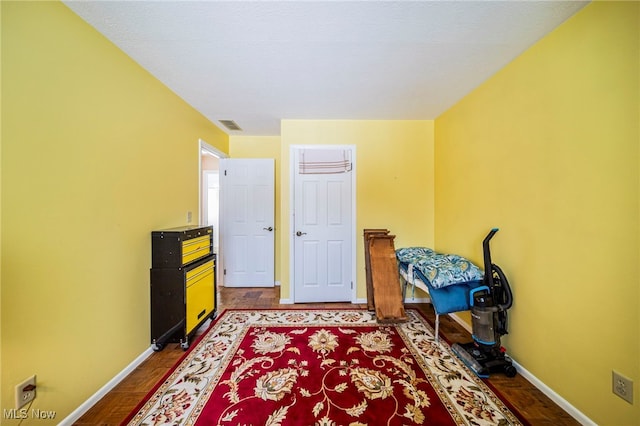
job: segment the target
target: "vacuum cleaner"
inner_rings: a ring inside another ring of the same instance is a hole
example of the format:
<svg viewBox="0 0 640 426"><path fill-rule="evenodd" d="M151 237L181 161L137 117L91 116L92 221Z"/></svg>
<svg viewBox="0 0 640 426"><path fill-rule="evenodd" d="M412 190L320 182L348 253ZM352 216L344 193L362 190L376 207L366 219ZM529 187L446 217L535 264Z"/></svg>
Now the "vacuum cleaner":
<svg viewBox="0 0 640 426"><path fill-rule="evenodd" d="M513 299L510 286L502 270L491 261L489 242L499 229L493 228L483 241L484 268L483 284L470 291L470 309L472 320L472 342L462 344L456 343L452 345L452 350L475 374L482 378L488 378L491 373L503 373L508 377L514 377L517 372L505 350L500 343L500 337L508 333L507 326L507 311L512 305Z"/></svg>

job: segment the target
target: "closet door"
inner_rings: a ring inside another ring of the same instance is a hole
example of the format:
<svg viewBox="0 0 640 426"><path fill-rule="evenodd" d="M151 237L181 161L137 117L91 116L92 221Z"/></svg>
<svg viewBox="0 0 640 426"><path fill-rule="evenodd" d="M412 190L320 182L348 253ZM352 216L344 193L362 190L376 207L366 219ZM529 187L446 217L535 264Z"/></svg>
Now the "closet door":
<svg viewBox="0 0 640 426"><path fill-rule="evenodd" d="M293 240L294 302L348 302L354 300L355 290L353 286L354 243L353 220L353 170L351 162L354 153L349 149L332 147L328 148L316 148L322 151L319 156L312 152L315 148L300 148L293 152L294 188ZM305 162L311 166L305 168Z"/></svg>

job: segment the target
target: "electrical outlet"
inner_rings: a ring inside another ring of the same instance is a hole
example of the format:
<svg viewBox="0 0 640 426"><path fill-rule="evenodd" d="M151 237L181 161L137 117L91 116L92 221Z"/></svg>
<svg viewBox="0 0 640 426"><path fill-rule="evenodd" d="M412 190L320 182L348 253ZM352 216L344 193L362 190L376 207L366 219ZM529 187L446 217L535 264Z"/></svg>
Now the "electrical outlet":
<svg viewBox="0 0 640 426"><path fill-rule="evenodd" d="M189 211L187 213L187 222L189 225L192 221L192 213L193 212Z"/></svg>
<svg viewBox="0 0 640 426"><path fill-rule="evenodd" d="M612 379L613 393L630 403L633 404L633 381L630 379L622 375L614 370L612 373Z"/></svg>
<svg viewBox="0 0 640 426"><path fill-rule="evenodd" d="M19 409L36 398L36 376L34 375L15 386L15 397L16 409Z"/></svg>

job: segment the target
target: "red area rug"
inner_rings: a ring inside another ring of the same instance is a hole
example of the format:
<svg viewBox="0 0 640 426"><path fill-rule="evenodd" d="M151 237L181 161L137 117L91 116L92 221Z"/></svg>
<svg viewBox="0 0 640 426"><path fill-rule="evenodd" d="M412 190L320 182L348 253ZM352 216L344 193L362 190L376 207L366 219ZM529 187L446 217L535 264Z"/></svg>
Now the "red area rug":
<svg viewBox="0 0 640 426"><path fill-rule="evenodd" d="M444 341L435 342L432 328L418 311L407 310L408 322L394 325L377 323L374 315L365 310L230 310L224 312L207 332L127 420L130 425L182 424L187 425L275 425L288 426L311 425L329 426L396 425L518 425L522 423L490 389L458 360Z"/></svg>

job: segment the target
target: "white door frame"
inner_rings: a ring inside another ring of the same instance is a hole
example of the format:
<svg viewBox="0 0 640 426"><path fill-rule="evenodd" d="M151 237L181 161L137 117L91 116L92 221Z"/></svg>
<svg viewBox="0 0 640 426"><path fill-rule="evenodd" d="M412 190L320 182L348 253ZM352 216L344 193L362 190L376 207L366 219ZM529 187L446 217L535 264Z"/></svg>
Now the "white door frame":
<svg viewBox="0 0 640 426"><path fill-rule="evenodd" d="M356 155L356 145L290 145L289 158L290 186L289 190L290 194L289 225L289 266L290 296L289 300L281 300L281 303L294 303L295 297L295 231L294 227L295 221L295 174L298 172L295 169L295 156L298 149L310 148L315 149L343 149L351 151L352 166L351 177L351 222L352 228L351 247L351 281L353 285L351 293L351 303L357 303L356 260Z"/></svg>
<svg viewBox="0 0 640 426"><path fill-rule="evenodd" d="M210 187L207 185L211 176L215 176L219 179L219 170L202 170L202 192L201 190L202 203L200 221L200 225L214 225L208 222L208 218L211 212L209 211L214 209L210 209L209 191ZM218 253L220 232L216 232L220 227L220 200L218 196L218 205L217 212L218 220L214 227L216 230L214 233L214 252ZM218 192L219 190L219 182L218 184Z"/></svg>
<svg viewBox="0 0 640 426"><path fill-rule="evenodd" d="M203 178L202 161L203 151L207 152L219 158L228 158L228 155L212 146L202 139L199 139L198 146L198 191L199 223L200 225L204 224L205 213L205 208L203 200ZM220 236L220 229L218 229L213 232L217 232L219 244L218 251L216 258L217 266L222 265L223 253L222 242ZM216 287L223 285L223 279L222 268L218 267L216 269ZM218 216L219 218L219 228L222 228L222 218L220 215L220 206L219 208Z"/></svg>
<svg viewBox="0 0 640 426"><path fill-rule="evenodd" d="M229 156L221 151L210 145L205 141L203 139L199 139L198 148L198 184L199 204L199 208L200 224L204 223L203 217L204 219L205 208L203 200L203 187L202 183L203 177L202 162L203 150L219 158L228 158Z"/></svg>

